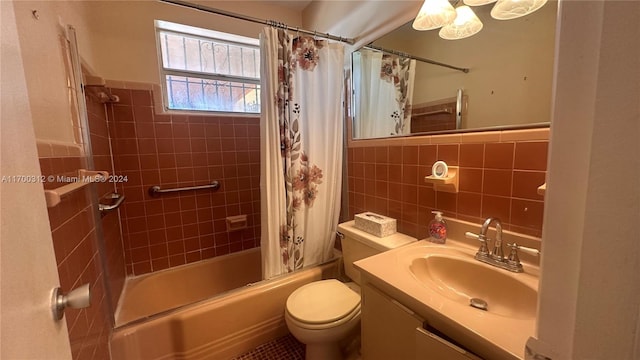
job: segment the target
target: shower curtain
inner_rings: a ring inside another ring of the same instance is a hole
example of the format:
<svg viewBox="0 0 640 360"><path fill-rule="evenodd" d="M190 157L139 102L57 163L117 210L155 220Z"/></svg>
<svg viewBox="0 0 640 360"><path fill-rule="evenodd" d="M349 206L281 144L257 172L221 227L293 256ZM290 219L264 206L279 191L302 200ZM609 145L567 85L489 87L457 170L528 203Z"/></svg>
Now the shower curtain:
<svg viewBox="0 0 640 360"><path fill-rule="evenodd" d="M357 98L354 102L354 125L353 129L355 138L364 138L383 137L410 133L411 109L415 72L415 60L395 55L384 54L373 50L362 49L355 53L353 65L354 69L354 81Z"/></svg>
<svg viewBox="0 0 640 360"><path fill-rule="evenodd" d="M283 29L265 28L260 35L261 67L261 238L263 278L267 279L285 273L324 262L332 258L335 234L340 210L343 126L342 117L344 49L342 45L306 36L294 36Z"/></svg>

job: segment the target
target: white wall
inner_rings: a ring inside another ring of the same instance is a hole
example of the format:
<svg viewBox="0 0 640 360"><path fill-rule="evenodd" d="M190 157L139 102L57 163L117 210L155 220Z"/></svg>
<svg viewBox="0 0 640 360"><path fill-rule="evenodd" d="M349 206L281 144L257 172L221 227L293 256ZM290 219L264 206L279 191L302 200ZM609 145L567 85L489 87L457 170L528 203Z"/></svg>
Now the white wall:
<svg viewBox="0 0 640 360"><path fill-rule="evenodd" d="M635 1L561 1L555 88L555 99L551 132L549 165L543 234L542 278L540 284L538 339L553 359L638 359L640 354L640 238L638 227L640 216L640 49L637 42L640 37L640 1Z"/></svg>
<svg viewBox="0 0 640 360"><path fill-rule="evenodd" d="M264 25L244 21L150 0L143 1L99 1L87 2L87 15L91 25L90 39L96 47L92 50L94 57L91 63L93 69L97 75L106 79L160 84L154 24L154 20L162 20L257 38ZM277 20L292 26L301 26L301 11L259 1L198 1L200 5L211 7L242 14L256 18Z"/></svg>
<svg viewBox="0 0 640 360"><path fill-rule="evenodd" d="M73 125L65 67L65 55L62 44L64 37L66 24L71 24L81 33L87 33L87 25L83 2L49 1L15 1L16 22L23 58L31 111L33 118L36 138L69 143L75 142ZM88 60L92 58L89 44L84 36L79 45L85 49L85 55ZM38 19L31 13L36 10Z"/></svg>

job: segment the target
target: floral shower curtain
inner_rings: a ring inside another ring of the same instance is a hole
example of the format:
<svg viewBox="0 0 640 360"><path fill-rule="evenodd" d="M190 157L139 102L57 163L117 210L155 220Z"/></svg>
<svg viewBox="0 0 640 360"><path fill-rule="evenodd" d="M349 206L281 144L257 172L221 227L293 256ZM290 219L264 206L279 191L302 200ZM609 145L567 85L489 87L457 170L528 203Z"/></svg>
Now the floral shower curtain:
<svg viewBox="0 0 640 360"><path fill-rule="evenodd" d="M383 137L410 133L411 110L415 72L415 60L395 55L384 54L373 50L362 49L354 54L354 80L357 98L354 102L355 121L353 129L355 138L362 138Z"/></svg>
<svg viewBox="0 0 640 360"><path fill-rule="evenodd" d="M306 36L294 36L283 29L265 28L261 34L261 150L261 239L263 275L265 279L327 261L333 257L334 238L340 210L342 153L343 83L344 49L342 45Z"/></svg>

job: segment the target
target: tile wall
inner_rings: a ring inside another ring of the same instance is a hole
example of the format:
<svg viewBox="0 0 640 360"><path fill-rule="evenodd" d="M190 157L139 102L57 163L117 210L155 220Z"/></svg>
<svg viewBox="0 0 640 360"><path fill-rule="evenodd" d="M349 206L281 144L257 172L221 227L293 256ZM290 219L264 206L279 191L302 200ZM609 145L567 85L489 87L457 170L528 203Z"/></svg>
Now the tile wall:
<svg viewBox="0 0 640 360"><path fill-rule="evenodd" d="M453 137L438 144L435 138L427 137L422 144L419 138L403 142L393 141L388 143L378 141L369 146L350 146L348 150L349 216L365 211L373 211L398 219L398 231L420 238L428 237L427 225L433 217L431 210L441 210L447 216L478 223L488 216L500 217L506 229L541 237L544 198L535 191L545 182L548 141L539 139L531 140L526 136L502 136L498 135L472 138ZM435 192L430 184L424 183L424 177L431 174L431 165L438 160L444 160L449 165L459 165L459 193ZM539 135L541 131L535 130L533 135Z"/></svg>
<svg viewBox="0 0 640 360"><path fill-rule="evenodd" d="M194 116L180 115L155 115L151 90L114 89L110 92L121 100L108 106L109 128L116 176L126 176L127 180L118 184L118 191L126 195L127 199L121 213L121 218L127 274L138 275L259 246L260 232L260 207L259 184L260 161L259 118L253 117ZM149 195L148 189L155 185L167 188L190 186L206 184L217 179L222 187L216 191L208 190L188 191L154 197ZM226 232L226 216L247 214L248 226L245 230Z"/></svg>
<svg viewBox="0 0 640 360"><path fill-rule="evenodd" d="M83 309L66 309L65 314L73 359L109 359L108 343L111 329L111 310L103 280L105 276L98 251L98 242L93 214L93 206L88 187L84 187L62 198L61 203L49 209L49 218L61 287L66 292L89 282L92 295L91 307ZM40 153L40 163L42 174L46 176L54 175L77 176L77 170L85 167L85 158L76 156L52 157ZM53 189L65 183L45 182L45 189ZM43 147L40 143L39 149Z"/></svg>

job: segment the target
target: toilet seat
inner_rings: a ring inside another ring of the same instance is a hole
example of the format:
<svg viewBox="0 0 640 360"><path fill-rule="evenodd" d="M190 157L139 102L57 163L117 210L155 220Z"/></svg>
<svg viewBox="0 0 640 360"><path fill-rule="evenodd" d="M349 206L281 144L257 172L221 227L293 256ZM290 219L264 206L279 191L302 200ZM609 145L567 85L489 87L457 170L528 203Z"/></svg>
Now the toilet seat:
<svg viewBox="0 0 640 360"><path fill-rule="evenodd" d="M289 318L299 326L308 329L324 329L334 327L340 325L349 321L360 314L360 303L361 299L359 294L346 285L335 279L331 279L311 283L303 286L294 291L288 298L286 304L286 311Z"/></svg>

